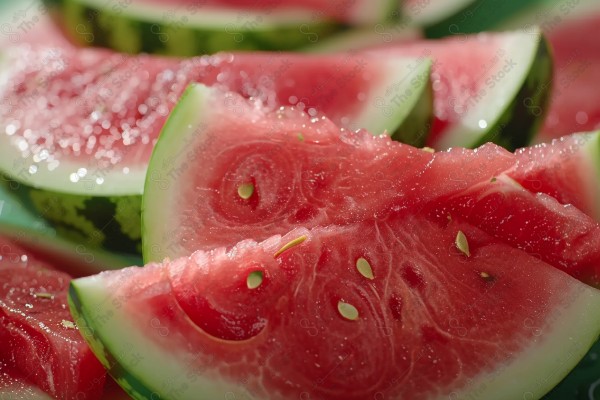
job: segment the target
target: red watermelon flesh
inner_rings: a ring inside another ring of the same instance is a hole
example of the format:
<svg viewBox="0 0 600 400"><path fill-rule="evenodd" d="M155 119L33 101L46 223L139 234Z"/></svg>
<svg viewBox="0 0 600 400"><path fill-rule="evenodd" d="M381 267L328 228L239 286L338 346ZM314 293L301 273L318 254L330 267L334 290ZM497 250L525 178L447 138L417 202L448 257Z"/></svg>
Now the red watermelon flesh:
<svg viewBox="0 0 600 400"><path fill-rule="evenodd" d="M108 185L108 170L124 178L130 171L144 171L161 128L168 114L189 82L198 81L211 85L216 84L264 102L271 107L293 104L313 116L323 113L342 125L348 124L372 89L383 82L393 66L365 56L309 56L289 54L223 54L180 61L147 55L129 56L96 49L50 48L25 46L8 50L10 62L5 72L0 115L0 138L3 147L31 161L21 172L35 181L37 172L57 170L52 177L70 187L81 179L90 180L92 185ZM80 168L100 176L94 180L77 173ZM132 191L140 191L142 182L133 183ZM40 178L38 184L43 186L47 181Z"/></svg>
<svg viewBox="0 0 600 400"><path fill-rule="evenodd" d="M159 264L107 273L75 282L76 303L101 288L103 295L94 299L110 307L85 316L92 327L97 321L93 318L115 309L111 323L122 328L125 338L148 349L146 363L168 362L185 368L172 383L182 398L193 398L194 383L203 379L215 385L222 382L231 393L273 400L306 398L356 400L372 398L408 398L418 400L460 394L472 381L503 382L497 365L510 369L512 361L526 363L522 352L544 343L545 334L553 332L557 320L569 315L568 308L589 288L542 261L491 236L458 217L449 219L428 213L393 213L384 221L370 220L348 225L294 230L283 237L275 236L258 245L247 239L227 252L222 248ZM133 370L119 376L127 382L129 372L138 385L147 384L148 393L158 387L161 378L141 375ZM471 253L468 258L455 247L455 237L460 230L468 237ZM374 279L369 279L357 271L355 263L362 256L370 263ZM354 320L347 319L337 310L340 302L355 306L359 316ZM264 277L260 286L250 291L247 286L247 275L260 270ZM306 240L275 257L276 252L286 243L303 236ZM98 332L109 352L114 340L112 331ZM194 371L196 380L182 379L183 371ZM496 378L484 380L492 372ZM84 307L95 307L93 300Z"/></svg>
<svg viewBox="0 0 600 400"><path fill-rule="evenodd" d="M521 185L532 192L540 192L550 195L563 204L572 204L596 220L600 222L600 188L598 184L600 177L600 164L598 164L598 156L600 152L600 133L594 133L567 135L548 143L539 144L535 146L521 149L516 152L519 162L508 174Z"/></svg>
<svg viewBox="0 0 600 400"><path fill-rule="evenodd" d="M97 399L101 397L105 378L105 370L95 357L74 325L67 304L67 294L70 277L39 260L10 241L0 238L0 339L0 360L11 373L22 374L31 382L55 398L66 399Z"/></svg>
<svg viewBox="0 0 600 400"><path fill-rule="evenodd" d="M600 79L600 42L596 34L597 28L600 23L600 12L596 14L566 21L547 32L547 36L553 49L555 64L553 83L553 91L547 117L537 140L543 142L576 132L589 131L600 129L600 99L596 88Z"/></svg>
<svg viewBox="0 0 600 400"><path fill-rule="evenodd" d="M283 234L299 226L310 228L318 226L345 225L372 218L383 221L392 213L422 211L443 199L452 205L451 217L456 214L503 241L510 243L593 285L600 285L600 225L573 207L566 209L551 197L532 194L506 177L519 163L519 157L491 143L474 150L460 149L432 153L393 141L385 136L376 137L364 131L343 133L327 119L310 120L304 113L290 109L274 112L256 109L234 94L221 94L198 85L190 87L181 104L165 127L165 140L157 146L150 169L151 178L146 188L144 224L146 228L145 253L146 260L160 260L188 255L195 251L230 245L246 238L262 240L276 234ZM201 125L195 126L177 115L185 115L196 110ZM254 192L246 199L240 196L239 189L243 184L252 184ZM239 130L245 130L245 141L239 142ZM470 219L471 213L480 218ZM169 179L167 187L161 184Z"/></svg>

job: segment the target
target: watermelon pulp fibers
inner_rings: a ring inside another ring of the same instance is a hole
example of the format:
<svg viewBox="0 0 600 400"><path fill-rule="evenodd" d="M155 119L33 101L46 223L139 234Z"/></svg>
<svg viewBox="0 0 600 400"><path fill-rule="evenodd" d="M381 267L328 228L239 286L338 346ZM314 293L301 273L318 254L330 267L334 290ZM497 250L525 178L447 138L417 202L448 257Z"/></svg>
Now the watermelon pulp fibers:
<svg viewBox="0 0 600 400"><path fill-rule="evenodd" d="M514 155L490 143L475 150L457 149L434 153L390 141L385 137L374 137L367 132L343 132L327 119L310 120L305 114L293 109L258 110L233 93L222 95L201 85L191 85L167 122L152 158L146 184L143 212L144 234L144 258L146 262L186 256L198 249L206 250L231 244L249 238L259 241L276 234L283 234L298 226L310 227L348 224L370 218L385 220L390 213L419 209L440 196L453 206L453 212L501 240L520 248L569 273L594 285L600 284L600 226L573 207L564 208L546 194L526 191L512 178L538 162L537 158ZM562 231L578 236L582 242L576 251ZM237 131L244 128L246 140L239 143ZM248 196L240 191L249 185L252 189ZM532 229L522 230L521 224L531 224ZM502 219L511 214L520 218ZM480 215L474 221L469 215Z"/></svg>
<svg viewBox="0 0 600 400"><path fill-rule="evenodd" d="M229 250L220 248L171 261L118 271L73 281L69 303L79 322L95 333L89 342L115 378L133 397L144 398L154 393L167 398L194 399L201 393L209 400L226 391L237 397L277 400L298 398L361 399L369 398L418 399L479 395L487 399L512 399L525 392L538 399L569 371L597 337L600 321L594 311L600 304L600 293L545 262L486 233L453 212L448 220L447 200L439 197L424 208L395 211L381 219L371 218L345 225L293 230L284 236L271 237L261 244L246 239ZM468 256L456 246L457 231L468 237ZM261 273L260 284L250 285L249 276ZM368 263L368 271L356 268L361 258ZM459 204L467 204L479 195L475 194ZM143 349L143 359L135 360Z"/></svg>
<svg viewBox="0 0 600 400"><path fill-rule="evenodd" d="M87 399L99 399L102 393L105 377L104 369L90 350L75 326L67 306L67 291L70 280L69 276L56 270L10 241L0 237L0 310L0 361L10 374L22 375L24 381L34 384L54 398L75 399L83 396Z"/></svg>

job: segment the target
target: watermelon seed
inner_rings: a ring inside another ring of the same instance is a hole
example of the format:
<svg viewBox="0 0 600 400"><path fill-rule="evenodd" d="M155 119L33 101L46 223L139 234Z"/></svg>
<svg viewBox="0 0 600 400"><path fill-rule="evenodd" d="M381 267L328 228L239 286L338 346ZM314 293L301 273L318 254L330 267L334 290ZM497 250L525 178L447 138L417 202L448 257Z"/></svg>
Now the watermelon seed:
<svg viewBox="0 0 600 400"><path fill-rule="evenodd" d="M262 283L263 279L263 272L261 271L253 271L248 275L247 280L247 287L250 289L255 289L259 287Z"/></svg>
<svg viewBox="0 0 600 400"><path fill-rule="evenodd" d="M238 186L238 194L242 199L246 200L250 198L254 192L254 185L251 183L245 183Z"/></svg>
<svg viewBox="0 0 600 400"><path fill-rule="evenodd" d="M494 280L494 277L489 274L486 272L481 272L480 275L485 281L490 282Z"/></svg>
<svg viewBox="0 0 600 400"><path fill-rule="evenodd" d="M429 153L435 153L435 150L433 148L429 147L425 147L421 148L421 150Z"/></svg>
<svg viewBox="0 0 600 400"><path fill-rule="evenodd" d="M465 235L462 231L459 230L455 240L456 247L469 258L470 255L469 247L467 239Z"/></svg>
<svg viewBox="0 0 600 400"><path fill-rule="evenodd" d="M497 178L496 177L492 177L490 181L492 183L496 182L497 180Z"/></svg>
<svg viewBox="0 0 600 400"><path fill-rule="evenodd" d="M356 261L356 267L360 274L365 278L373 280L374 278L373 272L370 264L365 258L361 257Z"/></svg>
<svg viewBox="0 0 600 400"><path fill-rule="evenodd" d="M358 311L353 305L340 301L338 303L338 310L342 317L352 321L358 319L359 315Z"/></svg>
<svg viewBox="0 0 600 400"><path fill-rule="evenodd" d="M71 321L65 320L63 319L61 323L63 327L67 328L68 329L76 329L76 325Z"/></svg>
<svg viewBox="0 0 600 400"><path fill-rule="evenodd" d="M304 137L302 133L298 133L297 137L299 141L304 141Z"/></svg>
<svg viewBox="0 0 600 400"><path fill-rule="evenodd" d="M43 292L39 292L41 293L34 293L34 297L39 298L49 299L53 299L54 297L55 296L49 293Z"/></svg>
<svg viewBox="0 0 600 400"><path fill-rule="evenodd" d="M306 240L308 236L304 235L303 235L289 242L283 246L274 254L274 258L276 258L280 255L285 251L300 244Z"/></svg>

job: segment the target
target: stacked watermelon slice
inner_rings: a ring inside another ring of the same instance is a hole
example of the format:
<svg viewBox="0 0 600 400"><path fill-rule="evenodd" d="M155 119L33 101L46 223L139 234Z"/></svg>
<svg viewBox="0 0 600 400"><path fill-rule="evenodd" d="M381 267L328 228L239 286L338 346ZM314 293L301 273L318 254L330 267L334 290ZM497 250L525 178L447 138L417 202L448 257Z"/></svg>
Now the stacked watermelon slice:
<svg viewBox="0 0 600 400"><path fill-rule="evenodd" d="M18 5L6 23L7 40L0 41L0 284L0 395L42 398L233 399L318 399L541 398L572 370L600 334L600 206L600 132L570 133L595 128L595 110L574 102L596 72L594 59L573 78L582 58L566 63L565 31L581 39L595 20L594 5L571 5L559 24L534 27L525 5L508 4L491 19L489 1L412 2L380 1L180 1L136 0L110 3L94 0L49 0L20 10ZM546 0L533 10L566 10L558 0ZM469 33L497 25L514 24L512 31ZM120 268L141 253L146 267ZM124 391L104 385L106 370ZM577 39L582 52L596 42ZM551 143L523 146L565 135ZM442 32L455 37L424 39ZM565 85L567 75L578 84Z"/></svg>

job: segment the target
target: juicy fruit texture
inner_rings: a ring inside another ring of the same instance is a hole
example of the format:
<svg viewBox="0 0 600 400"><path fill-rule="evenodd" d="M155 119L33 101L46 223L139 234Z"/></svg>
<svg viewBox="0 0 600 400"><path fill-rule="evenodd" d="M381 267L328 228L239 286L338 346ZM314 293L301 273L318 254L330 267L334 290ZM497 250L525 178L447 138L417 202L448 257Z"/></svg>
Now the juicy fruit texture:
<svg viewBox="0 0 600 400"><path fill-rule="evenodd" d="M597 91L594 89L600 77L600 72L596 66L600 64L600 41L590 32L595 32L600 21L600 9L593 14L585 16L564 22L548 30L548 38L553 50L555 63L554 88L547 117L537 140L542 143L574 132L591 131L600 128L600 110Z"/></svg>
<svg viewBox="0 0 600 400"><path fill-rule="evenodd" d="M146 262L186 256L199 249L206 250L234 243L249 238L260 241L276 234L283 234L299 226L310 228L318 226L344 225L371 218L384 221L390 214L407 210L420 211L437 198L444 198L449 208L445 215L456 214L501 240L524 250L592 285L600 285L600 226L573 207L565 208L549 196L522 188L511 177L528 166L535 166L543 156L527 158L523 155L515 155L491 144L473 150L459 149L434 153L390 141L386 136L374 137L366 132L342 132L327 119L312 121L296 110L258 111L234 93L224 94L200 85L191 85L167 122L150 164L144 199L144 257ZM236 133L242 126L246 131L246 140L240 143ZM575 235L581 243L575 249L571 242ZM253 189L247 193L239 191L249 185ZM238 111L234 114L229 111L232 105ZM528 223L532 228L523 230Z"/></svg>
<svg viewBox="0 0 600 400"><path fill-rule="evenodd" d="M67 306L67 291L70 280L69 276L52 268L12 242L0 238L0 319L0 361L9 372L23 375L27 380L55 398L68 399L75 399L83 396L87 399L100 399L105 378L105 371L88 347L73 322Z"/></svg>
<svg viewBox="0 0 600 400"><path fill-rule="evenodd" d="M415 136L430 117L431 105L427 80L411 86L409 95L398 71L406 71L414 60L394 57L384 59L364 56L306 56L290 54L225 54L181 60L142 55L133 57L96 49L54 48L23 46L6 50L4 74L0 76L0 171L9 176L11 189L22 201L55 225L60 232L91 247L103 247L122 252L139 252L140 234L139 206L147 163L164 121L189 81L198 81L236 91L269 108L292 104L314 118L324 114L352 130L363 125L379 133L386 131L407 139ZM429 64L422 63L411 71L414 76L428 76Z"/></svg>
<svg viewBox="0 0 600 400"><path fill-rule="evenodd" d="M600 304L600 293L528 253L497 240L456 215L450 220L433 205L427 212L417 213L412 209L392 213L383 220L370 219L346 225L294 230L284 236L273 237L260 244L246 239L228 251L222 248L142 268L131 268L74 281L70 293L71 309L94 334L90 344L120 384L138 399L154 393L167 398L194 399L202 392L208 400L224 392L245 398L278 400L304 398L350 399L384 398L397 399L461 398L476 393L487 399L513 399L525 392L538 399L569 371L597 337L599 318L594 311ZM469 257L455 247L456 232L463 232L470 248ZM370 265L372 278L356 269L361 258ZM260 271L263 277L259 285L248 286L248 276ZM129 343L124 354L115 351L124 343ZM142 361L133 361L140 351L144 354ZM289 242L296 244L282 252Z"/></svg>
<svg viewBox="0 0 600 400"><path fill-rule="evenodd" d="M549 82L552 70L552 62L547 49L546 42L539 33L506 32L492 34L486 33L470 36L462 36L432 41L406 41L394 42L378 49L370 50L376 54L393 54L420 57L431 57L434 61L432 76L434 95L434 120L427 141L428 146L438 149L443 149L454 146L473 147L492 141L510 149L527 145L541 123L549 91Z"/></svg>
<svg viewBox="0 0 600 400"><path fill-rule="evenodd" d="M600 161L600 132L575 134L562 137L550 143L522 149L516 153L520 163L508 174L524 187L533 192L543 192L555 198L563 204L572 204L596 220L600 221Z"/></svg>
<svg viewBox="0 0 600 400"><path fill-rule="evenodd" d="M7 51L7 65L3 81L2 105L0 109L2 153L9 160L18 155L14 165L2 165L2 169L16 179L43 188L88 195L97 193L124 194L140 194L147 161L166 117L189 82L196 81L211 85L218 85L264 102L268 106L295 105L315 117L324 114L343 126L358 123L352 119L381 99L373 97L397 81L392 75L404 60L398 57L386 58L385 62L368 56L305 56L289 54L222 54L211 57L200 57L182 61L143 55L132 57L99 50L64 48L31 48L26 46ZM384 115L377 115L361 122L380 125L382 120L391 120L379 128L363 125L378 133L386 129L392 134L402 121L394 121Z"/></svg>

